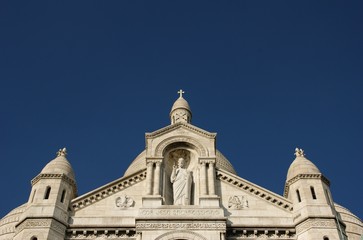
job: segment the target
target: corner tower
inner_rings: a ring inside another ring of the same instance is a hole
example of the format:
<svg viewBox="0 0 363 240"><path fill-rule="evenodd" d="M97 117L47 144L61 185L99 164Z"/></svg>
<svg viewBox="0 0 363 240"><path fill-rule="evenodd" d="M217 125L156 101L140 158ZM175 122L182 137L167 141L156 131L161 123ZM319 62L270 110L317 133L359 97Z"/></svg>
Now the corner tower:
<svg viewBox="0 0 363 240"><path fill-rule="evenodd" d="M57 152L57 157L48 163L36 177L31 181L32 187L26 210L23 214L19 222L16 227L16 234L14 238L15 240L34 239L42 239L63 240L65 237L65 231L68 225L68 220L70 212L70 201L76 197L77 191L74 173L72 168L66 157L67 153L65 147Z"/></svg>
<svg viewBox="0 0 363 240"><path fill-rule="evenodd" d="M345 226L335 209L330 190L330 182L311 161L306 158L303 149L295 148L295 159L290 166L287 175L285 186L284 196L293 202L294 216L294 221L296 228L297 240L321 239L324 240L342 240L346 239Z"/></svg>

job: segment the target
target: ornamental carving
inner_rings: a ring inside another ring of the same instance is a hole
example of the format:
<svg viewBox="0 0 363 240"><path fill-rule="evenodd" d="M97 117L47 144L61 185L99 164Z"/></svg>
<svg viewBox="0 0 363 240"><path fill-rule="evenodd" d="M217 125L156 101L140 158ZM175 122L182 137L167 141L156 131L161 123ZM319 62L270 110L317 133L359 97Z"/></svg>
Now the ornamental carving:
<svg viewBox="0 0 363 240"><path fill-rule="evenodd" d="M135 201L130 197L126 195L122 195L122 196L116 198L115 202L116 206L117 207L121 209L126 209L130 207L133 207L135 203Z"/></svg>
<svg viewBox="0 0 363 240"><path fill-rule="evenodd" d="M106 239L123 240L121 239L136 240L138 235L134 232L136 231L120 230L115 230L111 231L107 230L92 230L94 231L86 230L81 231L83 230L72 231L68 230L65 240L76 240L80 239L87 240L95 239L97 240Z"/></svg>
<svg viewBox="0 0 363 240"><path fill-rule="evenodd" d="M234 209L241 210L239 209L249 208L249 204L247 198L244 196L237 196L235 195L230 197L228 203L228 208L230 209Z"/></svg>
<svg viewBox="0 0 363 240"><path fill-rule="evenodd" d="M328 220L322 219L309 219L305 221L297 226L296 229L297 233L301 233L311 228L336 228L336 224L334 220L332 219L326 219Z"/></svg>
<svg viewBox="0 0 363 240"><path fill-rule="evenodd" d="M203 229L216 230L225 230L226 228L226 223L196 223L190 222L192 223L137 223L136 225L136 229L152 230L159 229L164 229L162 230L169 229L178 229L199 230Z"/></svg>
<svg viewBox="0 0 363 240"><path fill-rule="evenodd" d="M143 216L152 217L156 216L177 217L184 217L182 216L189 217L197 216L200 217L214 217L222 214L221 213L220 211L216 209L141 209L140 211L140 215Z"/></svg>
<svg viewBox="0 0 363 240"><path fill-rule="evenodd" d="M296 234L293 232L288 231L290 230L261 230L263 229L256 230L251 229L247 230L228 230L226 234L227 239L276 239L285 240L296 239Z"/></svg>
<svg viewBox="0 0 363 240"><path fill-rule="evenodd" d="M155 148L155 156L162 156L162 154L165 148L169 145L176 142L185 142L195 146L199 156L206 156L208 155L207 151L204 147L204 146L194 139L189 137L177 136L175 137L171 137L164 140Z"/></svg>

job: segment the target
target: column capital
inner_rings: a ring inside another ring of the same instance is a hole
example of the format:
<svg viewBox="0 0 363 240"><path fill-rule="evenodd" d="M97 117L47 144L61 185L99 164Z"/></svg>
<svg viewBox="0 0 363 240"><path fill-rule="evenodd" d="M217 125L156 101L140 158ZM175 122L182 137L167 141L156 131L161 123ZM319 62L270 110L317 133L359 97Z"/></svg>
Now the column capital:
<svg viewBox="0 0 363 240"><path fill-rule="evenodd" d="M161 163L163 159L164 158L156 157L147 157L146 159L146 163Z"/></svg>
<svg viewBox="0 0 363 240"><path fill-rule="evenodd" d="M216 157L201 157L203 158L199 158L199 163L204 164L210 164L210 163L214 164L216 161Z"/></svg>

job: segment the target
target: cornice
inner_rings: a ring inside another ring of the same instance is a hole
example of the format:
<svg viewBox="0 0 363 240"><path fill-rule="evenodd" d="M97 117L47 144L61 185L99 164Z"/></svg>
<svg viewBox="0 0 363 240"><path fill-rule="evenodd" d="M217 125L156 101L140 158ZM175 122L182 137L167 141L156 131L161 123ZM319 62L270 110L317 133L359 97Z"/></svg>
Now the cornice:
<svg viewBox="0 0 363 240"><path fill-rule="evenodd" d="M92 191L76 198L71 201L71 206L75 212L103 199L129 187L145 179L146 177L146 170L142 169L134 174L118 179L112 182Z"/></svg>
<svg viewBox="0 0 363 240"><path fill-rule="evenodd" d="M31 181L31 185L33 186L42 179L59 179L63 180L73 186L75 193L77 193L77 189L76 182L72 179L67 176L68 175L62 174L41 174L43 173L39 174L34 178Z"/></svg>
<svg viewBox="0 0 363 240"><path fill-rule="evenodd" d="M223 170L219 169L218 171L217 169L217 178L222 181L227 183L240 189L248 193L253 194L257 197L258 197L285 211L290 212L294 211L293 210L293 204L287 199L275 193L269 191L245 180L233 174L227 172Z"/></svg>
<svg viewBox="0 0 363 240"><path fill-rule="evenodd" d="M319 179L323 181L328 186L330 186L330 182L325 176L320 173L318 174L299 174L296 176L292 178L285 183L284 193L284 197L287 198L289 191L289 186L301 179Z"/></svg>
<svg viewBox="0 0 363 240"><path fill-rule="evenodd" d="M193 125L187 123L179 122L165 127L150 133L146 133L145 135L146 139L154 138L166 133L170 132L176 129L183 127L192 131L202 136L210 138L214 138L216 137L216 133L211 133L197 127Z"/></svg>

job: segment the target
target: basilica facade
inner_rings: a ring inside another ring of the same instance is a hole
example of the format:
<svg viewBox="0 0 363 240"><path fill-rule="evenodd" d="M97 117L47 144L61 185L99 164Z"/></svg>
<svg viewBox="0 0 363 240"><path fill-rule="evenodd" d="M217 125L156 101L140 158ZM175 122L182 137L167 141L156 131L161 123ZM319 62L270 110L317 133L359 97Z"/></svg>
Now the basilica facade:
<svg viewBox="0 0 363 240"><path fill-rule="evenodd" d="M131 163L123 176L90 192L78 196L75 175L67 157L66 149L60 149L55 158L49 162L31 182L31 192L28 200L0 220L0 240L79 240L104 239L167 240L171 239L200 240L239 240L250 239L313 240L360 240L363 233L363 222L347 209L335 203L330 188L330 182L311 161L306 158L303 149L295 149L295 159L291 164L287 174L283 196L270 191L238 176L231 164L216 147L216 135L191 124L192 113L188 103L179 91L180 96L173 105L170 114L170 125L150 133L146 133L146 147Z"/></svg>

